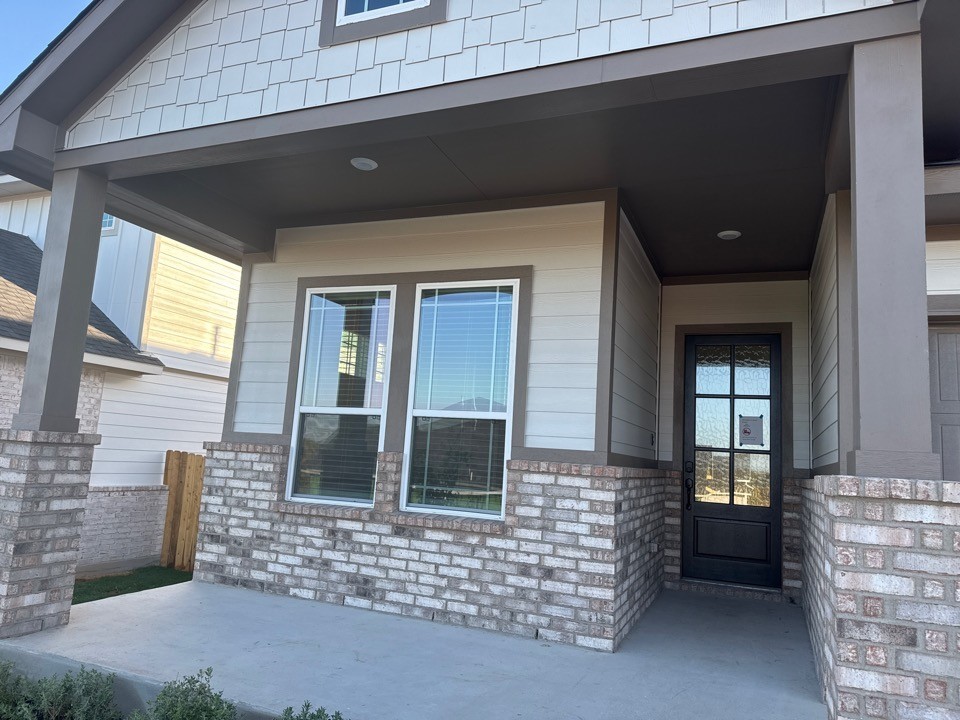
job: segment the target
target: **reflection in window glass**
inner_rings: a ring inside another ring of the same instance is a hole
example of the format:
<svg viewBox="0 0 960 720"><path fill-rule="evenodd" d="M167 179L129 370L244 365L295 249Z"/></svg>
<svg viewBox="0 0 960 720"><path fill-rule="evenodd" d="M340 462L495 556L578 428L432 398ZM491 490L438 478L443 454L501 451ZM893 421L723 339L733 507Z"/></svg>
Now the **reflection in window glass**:
<svg viewBox="0 0 960 720"><path fill-rule="evenodd" d="M292 493L295 497L372 502L373 496L379 446L381 419L379 415L364 415L306 414L301 417L297 468L294 478Z"/></svg>
<svg viewBox="0 0 960 720"><path fill-rule="evenodd" d="M505 421L495 420L432 418L420 417L415 420L412 448L410 492L408 502L413 505L466 509L499 514L502 506L503 478L502 460L504 456L505 434Z"/></svg>
<svg viewBox="0 0 960 720"><path fill-rule="evenodd" d="M403 4L416 2L416 0L344 0L344 15L349 16L394 7L402 6Z"/></svg>
<svg viewBox="0 0 960 720"><path fill-rule="evenodd" d="M329 293L313 295L310 300L301 397L301 405L305 407L382 407L390 301L387 291L352 293Z"/></svg>
<svg viewBox="0 0 960 720"><path fill-rule="evenodd" d="M736 453L734 463L734 504L760 507L770 507L770 456L765 454L743 453Z"/></svg>
<svg viewBox="0 0 960 720"><path fill-rule="evenodd" d="M731 346L706 346L697 346L696 353L696 394L724 394L729 395L731 391L731 356Z"/></svg>
<svg viewBox="0 0 960 720"><path fill-rule="evenodd" d="M424 290L421 301L414 408L420 410L504 412L506 408L513 298L512 287L491 288Z"/></svg>
<svg viewBox="0 0 960 720"><path fill-rule="evenodd" d="M317 293L310 295L305 320L296 459L292 469L291 495L298 498L373 503L387 367L390 302L390 292L373 290Z"/></svg>
<svg viewBox="0 0 960 720"><path fill-rule="evenodd" d="M500 513L502 501L514 302L513 286L449 287L421 290L413 399L413 426L407 504L423 507Z"/></svg>
<svg viewBox="0 0 960 720"><path fill-rule="evenodd" d="M730 504L730 453L696 451L695 497L697 502L721 504Z"/></svg>

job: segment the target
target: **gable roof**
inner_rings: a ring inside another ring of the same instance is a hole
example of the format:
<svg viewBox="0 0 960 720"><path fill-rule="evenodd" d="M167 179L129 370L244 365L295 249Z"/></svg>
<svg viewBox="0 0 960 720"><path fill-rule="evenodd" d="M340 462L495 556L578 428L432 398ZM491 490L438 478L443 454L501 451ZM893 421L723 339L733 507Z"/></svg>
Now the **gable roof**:
<svg viewBox="0 0 960 720"><path fill-rule="evenodd" d="M28 342L33 321L42 255L42 251L30 238L4 230L0 230L0 338L4 338ZM96 305L91 303L90 318L87 330L86 352L104 357L163 367L160 360L139 350L107 316Z"/></svg>

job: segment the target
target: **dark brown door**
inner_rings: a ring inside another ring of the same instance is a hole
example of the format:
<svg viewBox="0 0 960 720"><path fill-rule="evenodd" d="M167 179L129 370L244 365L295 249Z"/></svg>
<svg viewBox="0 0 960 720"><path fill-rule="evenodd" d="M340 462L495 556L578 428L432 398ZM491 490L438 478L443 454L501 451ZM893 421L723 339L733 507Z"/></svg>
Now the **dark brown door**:
<svg viewBox="0 0 960 720"><path fill-rule="evenodd" d="M683 576L691 578L779 588L781 581L781 349L779 336L769 335L688 336L685 349L683 492Z"/></svg>

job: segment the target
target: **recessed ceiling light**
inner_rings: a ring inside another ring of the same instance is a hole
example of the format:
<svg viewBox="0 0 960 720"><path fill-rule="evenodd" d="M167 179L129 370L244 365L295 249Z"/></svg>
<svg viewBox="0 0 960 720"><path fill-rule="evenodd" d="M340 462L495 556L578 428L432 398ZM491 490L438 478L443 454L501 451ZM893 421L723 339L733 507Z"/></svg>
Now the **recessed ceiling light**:
<svg viewBox="0 0 960 720"><path fill-rule="evenodd" d="M742 235L741 231L733 230L725 230L718 233L717 237L721 239L730 241L739 239Z"/></svg>
<svg viewBox="0 0 960 720"><path fill-rule="evenodd" d="M356 157L351 159L351 165L358 170L368 172L375 170L379 167L377 162L369 158L363 157Z"/></svg>

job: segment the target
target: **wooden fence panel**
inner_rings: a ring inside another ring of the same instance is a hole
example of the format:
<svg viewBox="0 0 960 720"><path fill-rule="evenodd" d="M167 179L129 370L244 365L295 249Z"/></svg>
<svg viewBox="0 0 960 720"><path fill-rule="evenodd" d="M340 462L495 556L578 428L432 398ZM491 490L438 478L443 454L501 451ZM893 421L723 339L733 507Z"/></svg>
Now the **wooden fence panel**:
<svg viewBox="0 0 960 720"><path fill-rule="evenodd" d="M188 571L193 569L196 551L200 504L202 493L205 458L201 455L177 451L167 451L164 475L164 483L169 487L169 493L161 560L163 566Z"/></svg>

